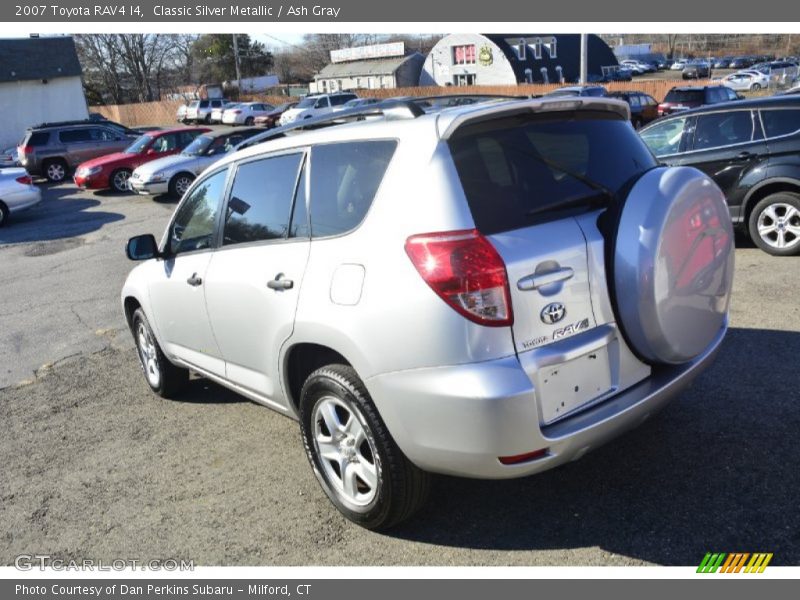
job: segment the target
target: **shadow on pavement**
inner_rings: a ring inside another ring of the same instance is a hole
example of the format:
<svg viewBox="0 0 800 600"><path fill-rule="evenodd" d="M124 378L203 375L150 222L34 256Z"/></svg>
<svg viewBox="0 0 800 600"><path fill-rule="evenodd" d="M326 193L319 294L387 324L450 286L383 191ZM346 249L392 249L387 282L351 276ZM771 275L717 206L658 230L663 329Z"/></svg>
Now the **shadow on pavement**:
<svg viewBox="0 0 800 600"><path fill-rule="evenodd" d="M800 428L800 389L797 384L797 368L800 355L800 332L747 329L731 329L714 366L662 412L637 429L576 462L531 478L503 481L482 481L440 477L426 509L407 525L390 532L391 536L428 543L479 549L522 550L599 547L608 552L666 565L698 565L706 552L774 552L773 565L800 565L800 445L797 441Z"/></svg>
<svg viewBox="0 0 800 600"><path fill-rule="evenodd" d="M122 214L111 212L88 210L98 206L101 201L79 196L75 186L42 185L43 201L29 209L12 215L7 225L0 229L0 243L10 243L44 241L80 236L97 230L109 223L121 220L125 218Z"/></svg>

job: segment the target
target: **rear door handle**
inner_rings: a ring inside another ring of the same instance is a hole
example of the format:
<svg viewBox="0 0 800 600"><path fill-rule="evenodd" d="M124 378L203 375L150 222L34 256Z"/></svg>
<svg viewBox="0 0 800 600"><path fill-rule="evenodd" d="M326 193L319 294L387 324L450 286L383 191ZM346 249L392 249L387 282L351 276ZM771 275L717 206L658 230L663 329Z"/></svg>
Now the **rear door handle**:
<svg viewBox="0 0 800 600"><path fill-rule="evenodd" d="M758 155L747 151L743 151L736 155L736 159L739 160L748 160L753 158L757 158Z"/></svg>
<svg viewBox="0 0 800 600"><path fill-rule="evenodd" d="M525 291L535 290L549 285L567 280L573 277L574 273L573 269L569 267L563 267L555 270L544 273L530 275L518 280L517 284L518 290Z"/></svg>
<svg viewBox="0 0 800 600"><path fill-rule="evenodd" d="M283 273L278 273L274 279L267 282L267 287L274 290L287 290L293 288L293 280L283 278L285 277Z"/></svg>
<svg viewBox="0 0 800 600"><path fill-rule="evenodd" d="M187 279L187 283L192 286L196 287L202 284L202 278L198 277L197 273L193 273L192 276Z"/></svg>

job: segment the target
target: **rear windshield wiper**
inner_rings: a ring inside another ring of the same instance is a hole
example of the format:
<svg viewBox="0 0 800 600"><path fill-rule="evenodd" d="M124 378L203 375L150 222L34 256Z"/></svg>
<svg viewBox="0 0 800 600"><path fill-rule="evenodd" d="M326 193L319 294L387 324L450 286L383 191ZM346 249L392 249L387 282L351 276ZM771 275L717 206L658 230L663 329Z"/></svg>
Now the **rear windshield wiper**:
<svg viewBox="0 0 800 600"><path fill-rule="evenodd" d="M609 200L613 199L613 194L606 190L597 190L584 194L577 194L555 202L539 206L526 211L525 215L529 216L551 211L568 209L588 205L589 207L596 206L604 206L603 200Z"/></svg>

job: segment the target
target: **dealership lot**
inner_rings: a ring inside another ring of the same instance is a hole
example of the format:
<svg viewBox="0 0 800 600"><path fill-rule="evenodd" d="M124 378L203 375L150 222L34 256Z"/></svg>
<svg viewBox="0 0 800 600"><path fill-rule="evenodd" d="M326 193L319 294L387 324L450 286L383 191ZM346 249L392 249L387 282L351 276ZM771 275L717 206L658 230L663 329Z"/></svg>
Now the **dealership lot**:
<svg viewBox="0 0 800 600"><path fill-rule="evenodd" d="M119 305L118 292L131 265L122 253L126 238L139 233L161 233L175 204L167 199L80 192L67 184L45 188L45 202L0 229L0 258L4 285L0 289L0 415L7 428L0 441L5 473L0 483L0 563L9 564L19 553L42 553L65 558L185 558L200 564L697 564L706 551L775 552L774 565L800 562L800 520L796 508L800 447L794 442L800 423L796 371L800 347L800 305L797 301L797 258L775 259L743 242L738 247L731 330L715 366L655 419L579 461L533 478L498 483L439 478L429 506L418 518L386 535L372 534L347 523L332 509L307 466L296 423L199 378L179 401L169 402L153 396L142 378Z"/></svg>

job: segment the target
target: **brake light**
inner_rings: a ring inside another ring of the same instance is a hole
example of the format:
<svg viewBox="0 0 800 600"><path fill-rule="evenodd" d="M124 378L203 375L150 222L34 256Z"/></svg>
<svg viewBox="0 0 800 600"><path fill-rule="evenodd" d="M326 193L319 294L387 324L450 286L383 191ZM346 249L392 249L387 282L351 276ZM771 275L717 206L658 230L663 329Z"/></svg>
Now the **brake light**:
<svg viewBox="0 0 800 600"><path fill-rule="evenodd" d="M26 185L32 185L33 181L30 175L27 175L16 178L16 182Z"/></svg>
<svg viewBox="0 0 800 600"><path fill-rule="evenodd" d="M405 245L406 252L425 282L452 308L475 323L487 326L511 326L513 318L507 274L503 260L489 241L475 229L415 235L408 238Z"/></svg>
<svg viewBox="0 0 800 600"><path fill-rule="evenodd" d="M499 461L504 465L513 465L533 461L545 457L548 453L548 449L547 448L523 454L511 456L498 457Z"/></svg>
<svg viewBox="0 0 800 600"><path fill-rule="evenodd" d="M33 147L31 146L21 146L17 148L20 155L25 155L29 154L33 152Z"/></svg>
<svg viewBox="0 0 800 600"><path fill-rule="evenodd" d="M239 110L234 110L233 113L235 114L239 114L243 111Z"/></svg>

